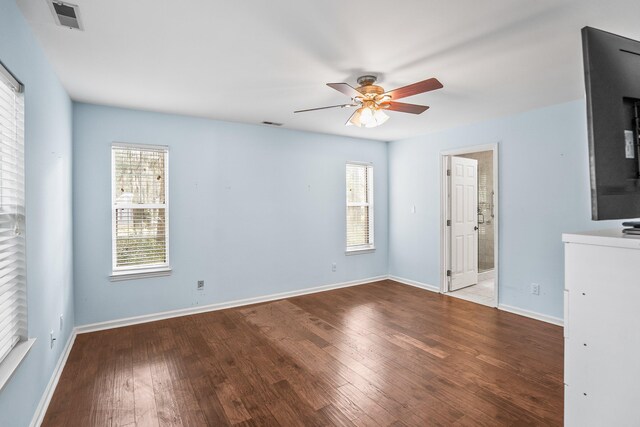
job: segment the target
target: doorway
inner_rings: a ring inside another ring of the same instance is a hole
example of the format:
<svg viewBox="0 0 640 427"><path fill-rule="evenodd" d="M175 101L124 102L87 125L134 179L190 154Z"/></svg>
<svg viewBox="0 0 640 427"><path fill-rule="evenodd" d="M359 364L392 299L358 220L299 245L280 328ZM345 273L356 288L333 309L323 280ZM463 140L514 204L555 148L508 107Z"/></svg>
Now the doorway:
<svg viewBox="0 0 640 427"><path fill-rule="evenodd" d="M491 144L446 151L441 153L442 172L441 177L441 277L440 291L449 295L492 307L498 307L498 144Z"/></svg>

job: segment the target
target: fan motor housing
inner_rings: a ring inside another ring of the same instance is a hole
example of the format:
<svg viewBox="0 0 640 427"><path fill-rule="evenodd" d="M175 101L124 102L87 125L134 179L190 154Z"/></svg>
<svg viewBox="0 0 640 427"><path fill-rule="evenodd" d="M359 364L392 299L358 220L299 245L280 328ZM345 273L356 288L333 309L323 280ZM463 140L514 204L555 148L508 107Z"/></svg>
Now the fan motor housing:
<svg viewBox="0 0 640 427"><path fill-rule="evenodd" d="M367 86L371 85L377 81L377 77L373 75L365 75L357 78L357 83L361 86Z"/></svg>
<svg viewBox="0 0 640 427"><path fill-rule="evenodd" d="M370 84L372 85L361 86L357 88L356 89L361 93L364 95L370 95L368 94L376 95L380 95L384 93L384 89L381 87L376 85Z"/></svg>
<svg viewBox="0 0 640 427"><path fill-rule="evenodd" d="M356 88L358 91L364 95L370 95L368 94L376 95L380 95L384 93L384 89L379 86L373 84L377 81L377 77L372 75L366 75L358 78L357 81L360 87Z"/></svg>

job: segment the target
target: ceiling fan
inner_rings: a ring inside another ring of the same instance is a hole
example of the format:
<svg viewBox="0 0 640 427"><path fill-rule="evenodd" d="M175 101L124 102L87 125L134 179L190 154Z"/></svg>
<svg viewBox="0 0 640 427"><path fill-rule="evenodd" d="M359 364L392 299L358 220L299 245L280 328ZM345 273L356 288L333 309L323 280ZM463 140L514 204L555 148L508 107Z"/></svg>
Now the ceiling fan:
<svg viewBox="0 0 640 427"><path fill-rule="evenodd" d="M420 105L397 102L396 100L426 92L442 88L443 86L436 78L432 78L386 92L382 87L374 84L377 79L374 75L365 75L357 79L359 87L355 88L346 83L327 83L328 86L350 97L352 102L350 103L295 111L294 113L299 113L334 108L345 108L358 107L356 111L351 115L345 125L352 125L369 128L378 126L387 121L389 117L383 110L397 111L405 113L420 114L430 107Z"/></svg>

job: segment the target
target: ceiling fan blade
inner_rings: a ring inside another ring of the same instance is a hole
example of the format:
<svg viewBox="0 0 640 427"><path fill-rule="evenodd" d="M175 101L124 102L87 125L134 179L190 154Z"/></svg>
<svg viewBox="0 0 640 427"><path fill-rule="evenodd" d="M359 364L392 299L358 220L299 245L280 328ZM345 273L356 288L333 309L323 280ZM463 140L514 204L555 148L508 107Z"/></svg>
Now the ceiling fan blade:
<svg viewBox="0 0 640 427"><path fill-rule="evenodd" d="M386 95L390 95L393 100L399 99L430 91L442 88L444 86L435 78L432 78L419 82L406 86L387 92Z"/></svg>
<svg viewBox="0 0 640 427"><path fill-rule="evenodd" d="M327 83L327 87L328 86L348 96L352 99L363 95L361 93L347 83Z"/></svg>
<svg viewBox="0 0 640 427"><path fill-rule="evenodd" d="M404 103L400 102L394 102L392 101L387 104L390 105L386 109L388 110L414 114L420 114L429 109L429 106L425 106L421 105Z"/></svg>
<svg viewBox="0 0 640 427"><path fill-rule="evenodd" d="M313 111L327 109L336 108L340 107L342 108L349 107L353 107L357 105L353 104L342 104L340 105L336 105L323 107L307 109L295 111L293 112L296 113L306 112Z"/></svg>

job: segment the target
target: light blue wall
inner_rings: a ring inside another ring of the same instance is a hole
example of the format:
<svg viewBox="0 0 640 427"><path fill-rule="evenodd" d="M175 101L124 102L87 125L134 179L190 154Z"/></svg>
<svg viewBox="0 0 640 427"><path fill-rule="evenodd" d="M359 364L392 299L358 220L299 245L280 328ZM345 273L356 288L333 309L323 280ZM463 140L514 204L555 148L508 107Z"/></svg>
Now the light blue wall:
<svg viewBox="0 0 640 427"><path fill-rule="evenodd" d="M229 301L384 275L388 272L387 239L387 143L217 121L84 104L74 104L74 221L76 318L79 325L188 307ZM113 141L170 145L170 256L173 272L172 276L111 283L109 279L111 264L111 221L110 146ZM375 196L375 234L377 250L371 254L345 256L345 164L347 160L369 161L374 163ZM205 280L205 291L196 291L196 281ZM337 262L337 272L331 272L331 262Z"/></svg>
<svg viewBox="0 0 640 427"><path fill-rule="evenodd" d="M0 392L0 427L28 426L74 325L74 316L72 276L72 232L71 173L72 155L71 132L72 108L71 103L13 0L0 0L0 59L25 85L25 122L27 282L28 286L29 336L38 338L31 350L8 383ZM49 330L54 330L58 339L54 349L49 348ZM64 314L65 324L63 331L59 331L59 315Z"/></svg>
<svg viewBox="0 0 640 427"><path fill-rule="evenodd" d="M620 226L620 221L600 222L591 221L585 101L576 101L414 138L389 143L390 220L390 274L417 281L438 286L440 282L440 151L495 142L499 144L499 186L500 303L560 318L563 314L563 248L560 235L565 232ZM540 283L540 296L530 295L530 283ZM416 205L416 214L411 213L412 205Z"/></svg>

